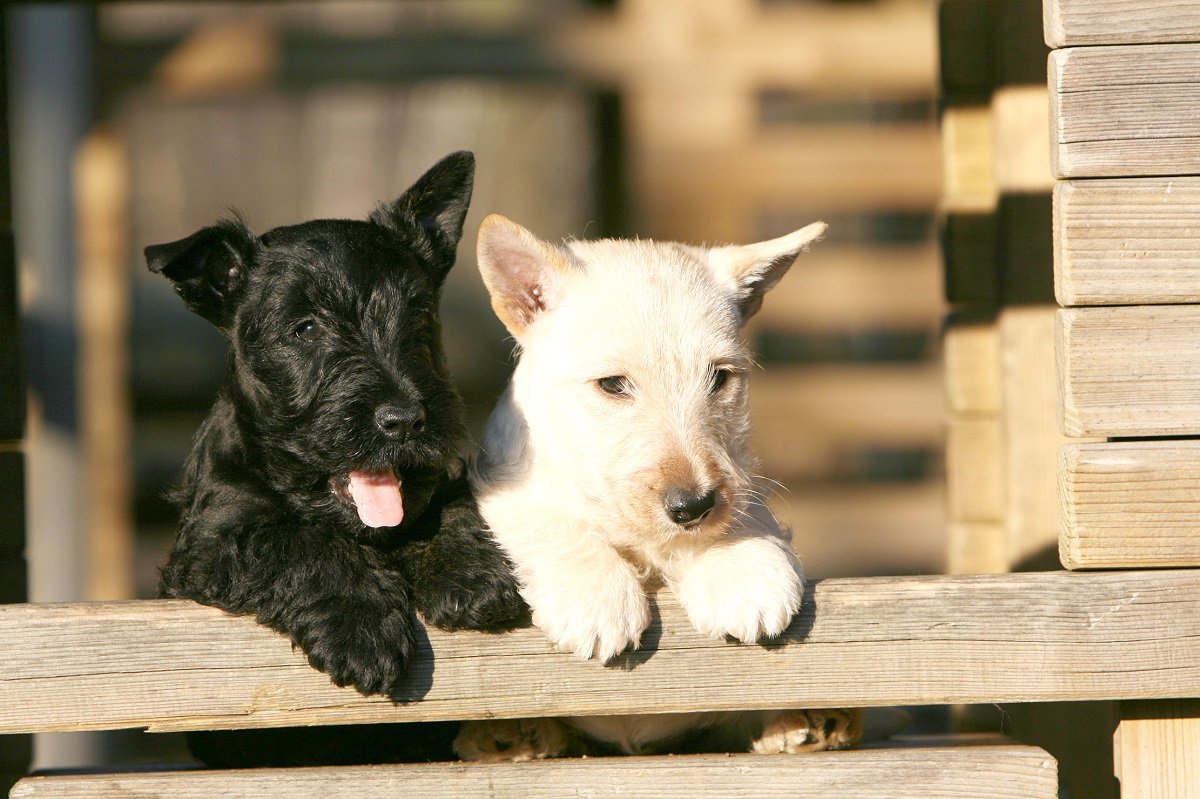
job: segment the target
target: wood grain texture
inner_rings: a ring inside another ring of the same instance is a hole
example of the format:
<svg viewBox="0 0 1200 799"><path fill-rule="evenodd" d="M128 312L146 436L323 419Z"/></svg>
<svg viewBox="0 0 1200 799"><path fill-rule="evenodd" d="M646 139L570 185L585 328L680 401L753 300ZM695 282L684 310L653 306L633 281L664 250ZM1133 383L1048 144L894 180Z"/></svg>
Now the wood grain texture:
<svg viewBox="0 0 1200 799"><path fill-rule="evenodd" d="M1065 306L1200 303L1200 227L1195 223L1200 216L1200 177L1078 180L1059 182L1054 191L1054 213L1055 286L1057 300Z"/></svg>
<svg viewBox="0 0 1200 799"><path fill-rule="evenodd" d="M1114 740L1114 767L1121 786L1120 799L1200 799L1200 704L1200 700L1189 700L1121 702L1120 707L1120 720Z"/></svg>
<svg viewBox="0 0 1200 799"><path fill-rule="evenodd" d="M1063 431L1070 436L1146 437L1200 434L1200 306L1135 306L1115 308L1073 308L1058 312L1058 354L1061 382Z"/></svg>
<svg viewBox="0 0 1200 799"><path fill-rule="evenodd" d="M0 607L0 732L148 727L155 730L751 708L899 705L1183 697L1200 695L1200 571L1098 574L1040 573L955 577L867 578L814 581L792 627L768 647L710 640L694 632L671 597L659 594L656 620L643 636L644 649L605 667L554 651L539 630L529 629L502 636L432 631L413 664L410 690L400 705L334 687L281 637L251 621L180 600Z"/></svg>
<svg viewBox="0 0 1200 799"><path fill-rule="evenodd" d="M1059 479L1061 506L1060 558L1067 569L1188 567L1200 565L1200 447L1200 441L1149 441L1080 444L1063 447L1060 460Z"/></svg>
<svg viewBox="0 0 1200 799"><path fill-rule="evenodd" d="M1174 2L1170 0L1045 0L1043 6L1046 43L1052 47L1111 44L1140 44L1178 42L1194 42L1200 40L1200 4L1193 2Z"/></svg>
<svg viewBox="0 0 1200 799"><path fill-rule="evenodd" d="M1163 44L1153 45L1071 48L1052 52L1049 63L1051 105L1052 159L1055 176L1061 178L1200 174L1200 115L1194 113L1200 102L1200 44Z"/></svg>
<svg viewBox="0 0 1200 799"><path fill-rule="evenodd" d="M1004 746L867 750L804 755L644 757L552 760L502 764L458 763L313 769L266 769L235 771L192 771L104 775L30 777L21 781L10 795L15 799L121 799L167 797L174 799L274 799L283 795L295 799L392 799L398 795L450 799L484 797L491 799L557 799L564 796L585 796L594 799L666 799L738 797L761 799L826 799L832 795L872 799L1053 799L1057 793L1057 769L1053 758L1036 747Z"/></svg>

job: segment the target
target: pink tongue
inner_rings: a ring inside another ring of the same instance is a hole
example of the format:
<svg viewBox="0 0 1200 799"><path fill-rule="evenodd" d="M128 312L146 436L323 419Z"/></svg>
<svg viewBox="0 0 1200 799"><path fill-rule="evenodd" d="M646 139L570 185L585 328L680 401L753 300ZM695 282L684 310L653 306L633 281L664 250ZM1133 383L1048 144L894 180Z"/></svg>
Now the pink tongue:
<svg viewBox="0 0 1200 799"><path fill-rule="evenodd" d="M349 491L363 523L372 528L395 526L400 524L403 518L402 496L399 482L391 471L377 472L352 471L349 475Z"/></svg>

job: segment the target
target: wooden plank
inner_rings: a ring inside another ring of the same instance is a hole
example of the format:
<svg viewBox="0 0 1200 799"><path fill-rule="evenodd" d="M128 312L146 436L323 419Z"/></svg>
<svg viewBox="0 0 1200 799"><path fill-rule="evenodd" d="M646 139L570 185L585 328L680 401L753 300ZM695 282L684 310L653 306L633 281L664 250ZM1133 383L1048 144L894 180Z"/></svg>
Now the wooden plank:
<svg viewBox="0 0 1200 799"><path fill-rule="evenodd" d="M787 484L772 493L769 504L779 520L793 529L793 542L810 577L841 577L945 573L946 548L947 544L945 486L936 476L916 482L859 482L835 483L827 481Z"/></svg>
<svg viewBox="0 0 1200 799"><path fill-rule="evenodd" d="M760 311L751 321L752 325L799 331L926 330L936 330L944 310L941 300L941 274L940 257L935 245L930 242L917 245L874 246L822 244L805 254L786 279L773 290Z"/></svg>
<svg viewBox="0 0 1200 799"><path fill-rule="evenodd" d="M969 414L997 414L1002 406L999 327L992 318L979 320L953 315L948 321L943 343L943 354L947 407L952 413Z"/></svg>
<svg viewBox="0 0 1200 799"><path fill-rule="evenodd" d="M1051 102L1052 158L1055 175L1060 178L1177 175L1200 174L1200 117L1194 111L1200 103L1200 44L1149 45L1071 48L1052 52L1049 63Z"/></svg>
<svg viewBox="0 0 1200 799"><path fill-rule="evenodd" d="M1174 2L1170 0L1044 0L1045 39L1051 47L1112 44L1141 44L1200 41L1200 6L1193 2Z"/></svg>
<svg viewBox="0 0 1200 799"><path fill-rule="evenodd" d="M251 621L180 600L0 607L0 733L138 727L165 730L552 715L768 708L1092 700L1119 698L1176 698L1200 695L1200 571L1087 574L1064 572L994 575L840 579L810 582L804 606L788 631L768 647L711 640L695 632L673 600L659 593L657 619L642 637L646 648L606 668L553 650L539 630L529 629L501 636L431 630L413 664L410 686L399 704L335 687L283 638Z"/></svg>
<svg viewBox="0 0 1200 799"><path fill-rule="evenodd" d="M1004 386L1003 426L1004 520L1008 542L1009 563L1015 568L1048 555L1053 558L1059 540L1059 504L1057 492L1058 455L1060 447L1069 442L1058 429L1058 377L1055 352L1056 307L1051 306L1031 306L1005 309L1000 316L1001 355Z"/></svg>
<svg viewBox="0 0 1200 799"><path fill-rule="evenodd" d="M681 85L698 82L716 93L728 87L742 92L762 86L792 87L829 92L862 90L903 93L932 92L936 84L937 46L934 20L927 5L907 2L879 2L868 7L710 2L698 0L626 0L614 11L600 10L565 16L562 25L554 28L544 45L560 63L600 81L625 84L628 90L651 83Z"/></svg>
<svg viewBox="0 0 1200 799"><path fill-rule="evenodd" d="M1061 515L1060 557L1065 568L1151 568L1200 566L1200 534L1196 531L1200 513L1200 441L1138 441L1072 445L1062 448L1059 471Z"/></svg>
<svg viewBox="0 0 1200 799"><path fill-rule="evenodd" d="M993 98L995 133L995 182L1000 193L1018 193L1049 192L1054 184L1047 144L1049 140L1049 98L1045 83L1037 85L1009 86L998 89Z"/></svg>
<svg viewBox="0 0 1200 799"><path fill-rule="evenodd" d="M1114 765L1119 782L1121 799L1200 799L1200 712L1200 700L1193 700L1121 702L1120 708L1121 717L1114 740Z"/></svg>
<svg viewBox="0 0 1200 799"><path fill-rule="evenodd" d="M944 433L943 401L939 366L933 362L916 364L780 366L754 376L750 396L754 430L752 444L761 461L763 473L776 479L821 476L837 471L845 458L869 449L941 449Z"/></svg>
<svg viewBox="0 0 1200 799"><path fill-rule="evenodd" d="M999 522L950 522L947 535L946 572L953 574L994 574L1009 572L1008 549L1003 524Z"/></svg>
<svg viewBox="0 0 1200 799"><path fill-rule="evenodd" d="M1077 308L1058 311L1058 348L1062 397L1061 407L1063 431L1069 436L1146 437L1200 434L1200 306L1136 306L1116 308Z"/></svg>
<svg viewBox="0 0 1200 799"><path fill-rule="evenodd" d="M136 596L133 572L135 542L133 526L132 404L129 395L129 328L131 293L128 234L129 168L122 138L110 130L96 129L81 143L74 162L74 198L76 203L79 264L76 289L79 342L80 432L84 458L85 527L84 536L84 598L96 600L125 599Z"/></svg>
<svg viewBox="0 0 1200 799"><path fill-rule="evenodd" d="M942 145L942 206L947 212L988 213L995 209L999 193L996 176L996 134L991 105L976 105L946 108L941 117Z"/></svg>
<svg viewBox="0 0 1200 799"><path fill-rule="evenodd" d="M575 758L503 764L455 763L311 769L269 769L30 777L20 782L11 795L15 799L166 797L173 799L248 799L287 796L296 799L391 799L398 795L438 798L547 799L578 795L597 798L658 799L758 797L762 799L827 799L832 796L852 796L861 799L930 799L934 797L1052 799L1058 794L1056 761L1040 749L1023 745L864 750L803 755L710 755L662 757Z"/></svg>
<svg viewBox="0 0 1200 799"><path fill-rule="evenodd" d="M1003 421L998 416L991 418L974 418L952 417L948 424L946 444L946 492L948 517L955 522L997 522L1003 519L1006 502L1006 457Z"/></svg>
<svg viewBox="0 0 1200 799"><path fill-rule="evenodd" d="M1200 303L1200 226L1195 225L1200 212L1200 178L1174 177L1061 181L1054 192L1054 222L1055 284L1057 300L1064 306Z"/></svg>

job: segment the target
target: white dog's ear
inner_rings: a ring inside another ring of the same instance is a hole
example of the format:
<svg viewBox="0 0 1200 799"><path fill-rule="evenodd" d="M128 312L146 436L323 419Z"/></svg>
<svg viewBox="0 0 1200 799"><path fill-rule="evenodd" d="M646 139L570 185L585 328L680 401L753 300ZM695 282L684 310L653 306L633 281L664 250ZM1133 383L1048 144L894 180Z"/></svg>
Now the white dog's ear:
<svg viewBox="0 0 1200 799"><path fill-rule="evenodd" d="M483 281L489 293L493 310L511 333L519 339L523 333L538 317L556 306L560 297L564 278L571 266L560 249L542 240L523 227L498 214L491 214L483 221L478 235L477 258Z"/></svg>
<svg viewBox="0 0 1200 799"><path fill-rule="evenodd" d="M822 222L817 222L779 238L748 245L718 247L708 250L708 264L716 275L732 285L743 323L759 310L764 294L779 282L800 253L824 235L828 226Z"/></svg>

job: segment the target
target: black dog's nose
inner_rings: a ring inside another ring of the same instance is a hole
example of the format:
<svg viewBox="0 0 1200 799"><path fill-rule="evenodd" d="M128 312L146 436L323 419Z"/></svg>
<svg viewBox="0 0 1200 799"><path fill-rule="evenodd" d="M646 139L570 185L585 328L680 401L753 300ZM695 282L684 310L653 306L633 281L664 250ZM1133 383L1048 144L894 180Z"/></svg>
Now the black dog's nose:
<svg viewBox="0 0 1200 799"><path fill-rule="evenodd" d="M426 415L424 409L417 403L409 406L391 405L384 405L377 408L375 415L375 421L379 429L389 438L399 440L405 438L409 433L421 431L425 425Z"/></svg>
<svg viewBox="0 0 1200 799"><path fill-rule="evenodd" d="M664 504L668 515L675 523L685 526L690 526L702 520L712 509L716 503L716 493L714 489L703 493L693 490L678 488L668 489L664 497Z"/></svg>

